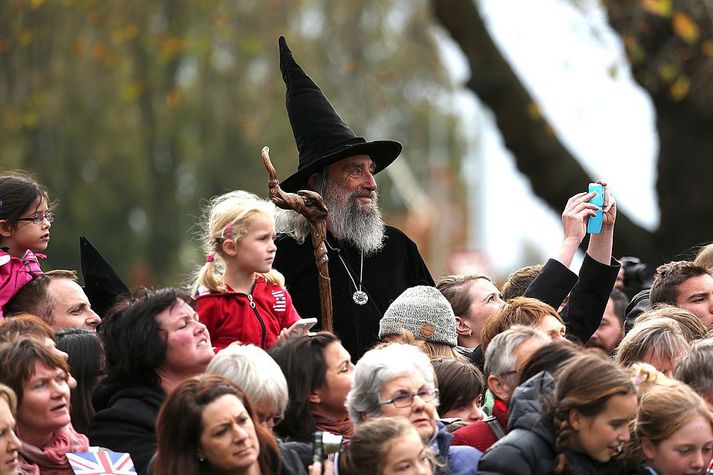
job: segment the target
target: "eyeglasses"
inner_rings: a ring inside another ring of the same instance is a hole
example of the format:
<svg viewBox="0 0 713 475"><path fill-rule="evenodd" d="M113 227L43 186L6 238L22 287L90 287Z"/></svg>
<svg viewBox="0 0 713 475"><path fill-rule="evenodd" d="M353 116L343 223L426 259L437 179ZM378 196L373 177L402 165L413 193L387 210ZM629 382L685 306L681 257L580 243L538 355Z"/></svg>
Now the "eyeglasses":
<svg viewBox="0 0 713 475"><path fill-rule="evenodd" d="M17 221L29 221L37 225L41 224L45 220L51 224L54 220L55 216L53 212L48 212L43 215L38 214L31 217L17 218Z"/></svg>
<svg viewBox="0 0 713 475"><path fill-rule="evenodd" d="M278 425L283 421L284 417L282 414L266 415L262 414L258 414L257 417L259 422L270 428L274 427Z"/></svg>
<svg viewBox="0 0 713 475"><path fill-rule="evenodd" d="M404 408L409 407L413 404L413 399L417 396L425 402L431 401L437 398L439 393L438 389L426 388L427 389L422 389L415 393L402 394L390 400L380 402L380 405L392 404L396 407Z"/></svg>

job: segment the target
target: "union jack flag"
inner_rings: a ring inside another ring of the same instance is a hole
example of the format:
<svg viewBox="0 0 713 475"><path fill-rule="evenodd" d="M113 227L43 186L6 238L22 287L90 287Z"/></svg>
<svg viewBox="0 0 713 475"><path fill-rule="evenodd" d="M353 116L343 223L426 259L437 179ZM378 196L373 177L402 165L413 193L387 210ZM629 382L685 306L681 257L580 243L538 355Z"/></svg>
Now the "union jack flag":
<svg viewBox="0 0 713 475"><path fill-rule="evenodd" d="M120 453L104 450L73 453L66 454L75 475L114 475L137 474L129 453Z"/></svg>

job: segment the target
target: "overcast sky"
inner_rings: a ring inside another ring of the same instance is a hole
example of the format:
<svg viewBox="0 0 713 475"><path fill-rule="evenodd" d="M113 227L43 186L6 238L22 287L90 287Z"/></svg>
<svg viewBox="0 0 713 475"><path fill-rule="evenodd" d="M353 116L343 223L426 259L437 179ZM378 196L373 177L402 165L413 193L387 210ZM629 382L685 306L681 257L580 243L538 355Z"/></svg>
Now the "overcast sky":
<svg viewBox="0 0 713 475"><path fill-rule="evenodd" d="M657 151L653 108L649 98L632 80L619 38L613 34L595 0L578 1L576 6L574 0L481 0L481 9L495 40L564 143L592 176L608 182L620 206L635 222L653 229L658 221L654 184L655 178L654 161ZM493 263L492 273L499 276L523 264L521 251L527 242L546 256L556 252L561 238L560 213L554 213L532 194L529 184L516 170L511 154L505 148L490 112L479 106L473 94L465 90L453 101L463 113L463 127L472 145L464 173L472 179L473 202L483 204L472 210L473 222L481 231L473 231L472 247L486 250ZM469 77L470 71L460 51L448 37L444 34L444 51L456 83L461 84ZM582 183L582 190L586 191L588 183Z"/></svg>

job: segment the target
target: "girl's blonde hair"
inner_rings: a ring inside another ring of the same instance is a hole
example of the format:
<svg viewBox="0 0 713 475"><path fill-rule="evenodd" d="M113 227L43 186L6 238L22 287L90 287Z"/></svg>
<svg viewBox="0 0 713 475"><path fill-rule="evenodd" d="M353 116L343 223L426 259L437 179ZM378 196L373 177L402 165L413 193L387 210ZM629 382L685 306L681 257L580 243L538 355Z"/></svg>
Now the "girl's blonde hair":
<svg viewBox="0 0 713 475"><path fill-rule="evenodd" d="M204 210L200 234L202 249L206 257L206 262L198 270L190 293L195 296L198 291L203 288L213 292L226 292L227 288L222 278L225 268L225 264L222 245L226 239L235 239L237 244L244 237L251 219L257 214L261 214L274 221L275 217L275 206L272 202L260 199L254 194L241 190L237 190L212 198ZM284 286L284 278L276 269L272 269L268 272L261 275L269 282L275 285Z"/></svg>

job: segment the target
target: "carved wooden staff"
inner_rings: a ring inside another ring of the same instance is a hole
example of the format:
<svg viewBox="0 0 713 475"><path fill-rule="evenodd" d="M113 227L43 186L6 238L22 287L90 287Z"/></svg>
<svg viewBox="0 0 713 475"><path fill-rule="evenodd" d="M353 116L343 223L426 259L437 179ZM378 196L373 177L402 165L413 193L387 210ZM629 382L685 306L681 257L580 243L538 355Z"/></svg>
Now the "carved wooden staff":
<svg viewBox="0 0 713 475"><path fill-rule="evenodd" d="M304 216L310 224L312 241L317 268L320 298L322 322L322 329L333 333L332 298L328 264L328 256L325 243L327 229L326 222L328 210L319 194L309 190L301 190L296 193L286 193L280 188L278 178L269 156L269 147L265 146L262 150L262 158L269 177L268 186L270 199L277 206L283 209L291 209Z"/></svg>

